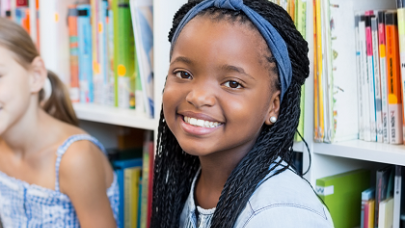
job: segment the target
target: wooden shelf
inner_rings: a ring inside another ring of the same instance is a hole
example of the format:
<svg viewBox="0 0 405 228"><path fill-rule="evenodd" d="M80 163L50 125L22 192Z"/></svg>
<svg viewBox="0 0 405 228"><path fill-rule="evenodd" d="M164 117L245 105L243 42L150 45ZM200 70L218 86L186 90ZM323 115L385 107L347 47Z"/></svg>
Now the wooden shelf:
<svg viewBox="0 0 405 228"><path fill-rule="evenodd" d="M89 104L75 103L73 105L77 115L80 120L83 120L108 124L115 125L123 126L141 129L150 130L157 130L157 121L156 121L145 116L140 116L135 110L123 109L93 104Z"/></svg>
<svg viewBox="0 0 405 228"><path fill-rule="evenodd" d="M314 153L319 154L347 158L360 160L377 162L390 164L401 165L405 166L405 145L397 145L385 144L373 142L367 142L360 140L351 140L353 141L340 142L331 144L317 143L313 143Z"/></svg>

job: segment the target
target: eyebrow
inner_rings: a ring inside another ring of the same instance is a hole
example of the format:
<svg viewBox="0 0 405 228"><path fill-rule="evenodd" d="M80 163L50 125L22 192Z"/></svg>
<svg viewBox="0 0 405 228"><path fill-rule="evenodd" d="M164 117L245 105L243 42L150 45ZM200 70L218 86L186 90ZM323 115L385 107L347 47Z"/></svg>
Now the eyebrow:
<svg viewBox="0 0 405 228"><path fill-rule="evenodd" d="M222 69L226 71L230 71L237 72L237 73L245 75L253 79L255 79L252 76L245 72L245 70L243 68L231 65L222 65L221 68Z"/></svg>
<svg viewBox="0 0 405 228"><path fill-rule="evenodd" d="M185 57L182 56L178 57L169 64L171 65L175 63L180 62L191 65L193 64L193 61L190 59L186 57Z"/></svg>

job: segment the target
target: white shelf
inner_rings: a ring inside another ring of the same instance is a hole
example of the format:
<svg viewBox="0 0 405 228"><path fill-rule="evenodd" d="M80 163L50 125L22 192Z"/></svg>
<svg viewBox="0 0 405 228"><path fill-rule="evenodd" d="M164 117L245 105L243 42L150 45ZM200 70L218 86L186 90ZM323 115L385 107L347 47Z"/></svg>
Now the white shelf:
<svg viewBox="0 0 405 228"><path fill-rule="evenodd" d="M367 142L360 140L351 140L353 141L340 142L331 144L317 143L313 143L314 153L319 154L360 160L377 162L391 164L401 165L405 166L405 145L395 145L385 144L373 142Z"/></svg>
<svg viewBox="0 0 405 228"><path fill-rule="evenodd" d="M123 126L141 129L150 130L157 130L157 121L156 121L145 116L140 116L135 110L123 109L112 107L103 106L94 104L89 104L75 103L73 105L77 115L80 120L83 120L108 124L115 125Z"/></svg>

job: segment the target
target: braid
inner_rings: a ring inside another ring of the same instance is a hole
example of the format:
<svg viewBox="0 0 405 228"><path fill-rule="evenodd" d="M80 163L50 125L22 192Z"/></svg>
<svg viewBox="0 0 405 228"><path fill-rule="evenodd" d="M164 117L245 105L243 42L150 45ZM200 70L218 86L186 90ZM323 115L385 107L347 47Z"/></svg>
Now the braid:
<svg viewBox="0 0 405 228"><path fill-rule="evenodd" d="M287 45L292 67L293 76L291 84L285 94L281 105L278 121L271 126L263 125L261 132L252 150L244 157L233 171L226 182L215 211L211 224L212 228L233 227L239 215L245 207L249 199L261 181L272 171L279 167L281 161L269 170L269 166L279 157L289 165L277 170L270 178L288 169L292 161L292 149L294 135L298 126L300 114L300 105L301 87L309 73L308 45L297 30L287 12L281 7L266 0L251 0L244 3L271 23L283 38ZM178 227L181 213L190 191L192 182L196 173L200 166L198 158L187 154L182 150L166 123L162 111L160 117L158 132L158 140L155 159L155 170L153 194L152 215L151 228L165 228ZM219 20L230 19L244 24L248 23L255 29L248 18L241 12L224 9L210 8L200 13L216 16L212 19ZM175 30L180 22L190 9L201 1L193 0L183 6L174 16L173 27L168 35L171 42ZM274 58L268 58L269 62L274 62Z"/></svg>

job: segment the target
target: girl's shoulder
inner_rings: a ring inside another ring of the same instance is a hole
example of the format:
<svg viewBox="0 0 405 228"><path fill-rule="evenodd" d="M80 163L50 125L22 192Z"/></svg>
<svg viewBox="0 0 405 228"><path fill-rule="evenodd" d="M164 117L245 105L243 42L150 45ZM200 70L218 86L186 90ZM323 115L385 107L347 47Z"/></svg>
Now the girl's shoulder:
<svg viewBox="0 0 405 228"><path fill-rule="evenodd" d="M285 228L294 227L301 227L305 228L322 227L326 228L333 227L332 221L329 212L320 200L316 195L310 184L292 171L288 169L287 170L266 180L257 188L239 217L235 227L237 228L260 227L264 227L268 224L275 224L275 227Z"/></svg>

